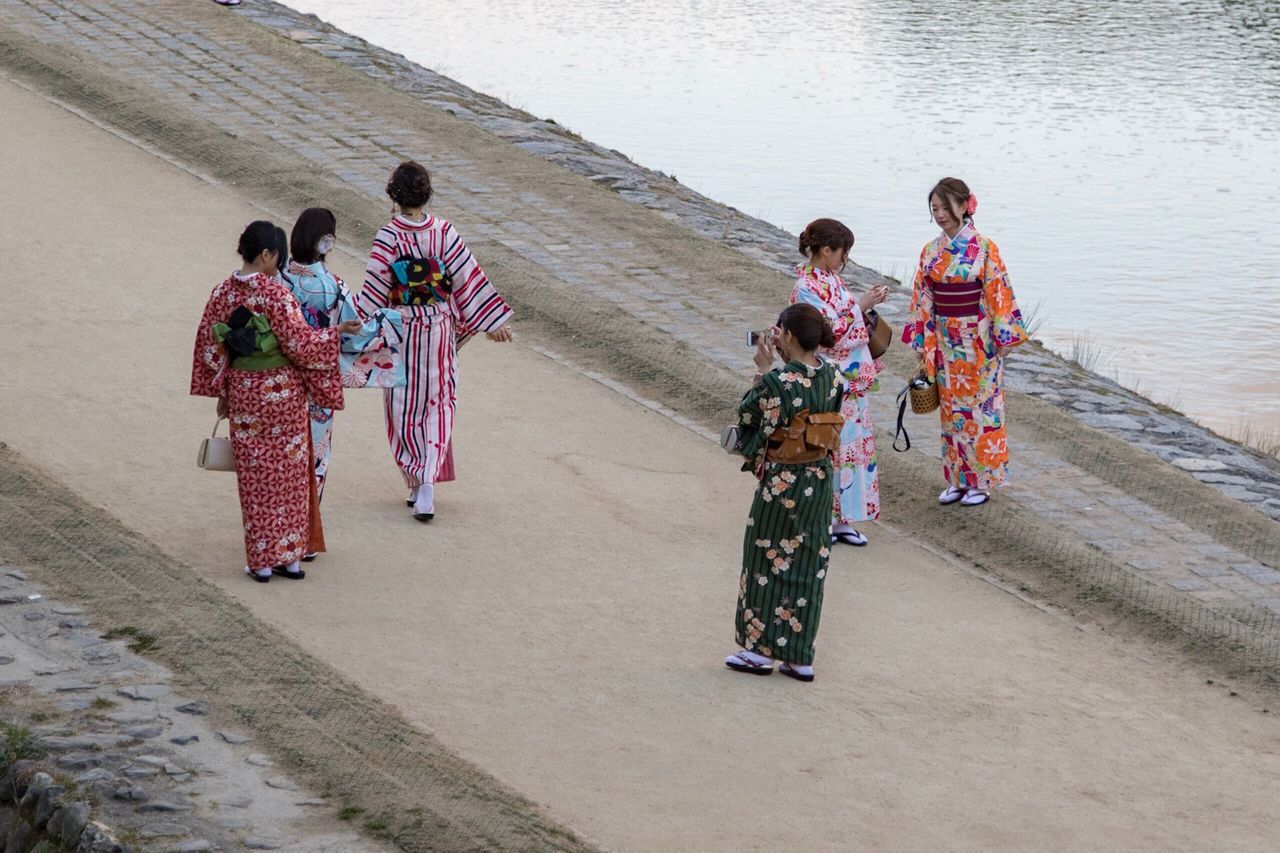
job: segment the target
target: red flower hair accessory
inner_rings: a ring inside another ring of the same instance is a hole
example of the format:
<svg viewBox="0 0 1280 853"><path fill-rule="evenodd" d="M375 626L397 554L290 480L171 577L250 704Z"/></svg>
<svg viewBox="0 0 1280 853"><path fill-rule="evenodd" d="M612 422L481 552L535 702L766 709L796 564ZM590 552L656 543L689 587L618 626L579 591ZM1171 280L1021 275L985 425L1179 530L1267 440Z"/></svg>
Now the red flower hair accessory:
<svg viewBox="0 0 1280 853"><path fill-rule="evenodd" d="M964 211L966 215L973 216L976 212L978 205L978 200L976 194L970 193L965 205Z"/></svg>

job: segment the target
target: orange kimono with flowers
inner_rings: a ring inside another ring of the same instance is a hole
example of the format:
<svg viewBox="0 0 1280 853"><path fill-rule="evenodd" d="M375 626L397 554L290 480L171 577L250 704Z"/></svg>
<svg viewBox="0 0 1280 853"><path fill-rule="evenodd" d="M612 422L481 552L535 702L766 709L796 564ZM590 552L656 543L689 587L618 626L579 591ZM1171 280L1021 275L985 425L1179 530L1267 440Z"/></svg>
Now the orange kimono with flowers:
<svg viewBox="0 0 1280 853"><path fill-rule="evenodd" d="M307 325L298 302L284 283L260 273L244 278L234 275L213 289L196 334L190 394L228 399L231 436L243 522L246 565L253 570L294 563L308 552L324 551L313 468L308 400L323 408L342 409L344 400L339 370L339 334L336 328L318 329ZM270 357L280 365L238 370L246 361L231 358L216 331L241 305L267 321L273 338Z"/></svg>
<svg viewBox="0 0 1280 853"><path fill-rule="evenodd" d="M914 281L912 299L902 340L922 355L927 376L935 379L939 388L943 470L947 483L961 489L991 490L1006 481L1009 455L1004 414L1003 355L1028 339L997 245L976 232L971 220L952 239L942 233L923 248Z"/></svg>

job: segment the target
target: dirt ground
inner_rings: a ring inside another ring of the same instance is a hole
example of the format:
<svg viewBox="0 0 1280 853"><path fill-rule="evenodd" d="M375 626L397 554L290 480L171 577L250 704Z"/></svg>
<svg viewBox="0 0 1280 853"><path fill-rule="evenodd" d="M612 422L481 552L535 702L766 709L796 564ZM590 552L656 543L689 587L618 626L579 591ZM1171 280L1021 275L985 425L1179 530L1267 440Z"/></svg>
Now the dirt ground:
<svg viewBox="0 0 1280 853"><path fill-rule="evenodd" d="M193 330L208 290L235 265L234 238L261 210L9 83L0 83L0 252L7 264L0 300L0 440L130 526L414 722L596 844L622 850L719 849L1200 849L1273 850L1280 841L1272 812L1280 789L1280 729L1255 701L1229 696L1161 650L1097 636L882 527L870 529L871 547L838 550L832 564L814 685L734 675L719 664L730 645L738 552L752 484L714 444L526 348L477 342L464 352L457 450L460 481L440 488L437 520L427 528L410 520L386 445L379 394L355 391L337 421L325 516L329 547L305 583L259 586L245 581L233 476L196 470L195 447L213 425L213 402L186 396ZM340 226L337 272L358 283L363 246Z"/></svg>

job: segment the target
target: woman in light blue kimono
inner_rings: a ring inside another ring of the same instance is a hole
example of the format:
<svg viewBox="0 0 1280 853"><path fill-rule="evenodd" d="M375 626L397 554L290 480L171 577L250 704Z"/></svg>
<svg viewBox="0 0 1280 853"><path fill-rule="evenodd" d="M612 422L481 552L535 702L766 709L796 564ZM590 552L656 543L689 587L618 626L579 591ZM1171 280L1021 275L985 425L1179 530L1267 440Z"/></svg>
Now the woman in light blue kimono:
<svg viewBox="0 0 1280 853"><path fill-rule="evenodd" d="M330 210L319 208L310 208L303 211L293 228L290 240L291 259L284 274L284 280L300 304L304 318L312 328L334 328L344 321L361 319L354 306L353 298L343 281L326 266L325 257L335 244L336 219ZM334 410L309 403L309 409L318 499L323 497L331 449ZM316 556L309 553L304 559L310 561Z"/></svg>

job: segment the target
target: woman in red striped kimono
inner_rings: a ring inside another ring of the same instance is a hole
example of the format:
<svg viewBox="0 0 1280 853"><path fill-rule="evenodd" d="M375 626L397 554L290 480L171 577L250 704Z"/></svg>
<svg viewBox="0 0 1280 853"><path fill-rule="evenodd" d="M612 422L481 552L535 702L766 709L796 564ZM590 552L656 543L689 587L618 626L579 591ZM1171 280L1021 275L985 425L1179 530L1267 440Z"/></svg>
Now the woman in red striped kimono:
<svg viewBox="0 0 1280 853"><path fill-rule="evenodd" d="M435 517L434 484L451 473L451 441L456 401L457 349L476 333L484 333L493 341L510 342L511 307L496 292L451 223L423 212L433 193L427 169L415 162L404 162L395 169L385 189L399 213L376 234L362 289L357 299L357 310L366 315L379 308L396 307L404 316L406 387L385 390L385 409L391 450L410 490L409 499L415 519L426 522Z"/></svg>
<svg viewBox="0 0 1280 853"><path fill-rule="evenodd" d="M305 553L324 551L312 459L308 402L336 410L344 406L338 366L340 333L355 334L363 324L355 319L328 329L311 329L290 289L277 278L287 258L284 231L268 221L255 221L248 226L238 241L243 267L213 289L200 322L195 342L190 394L218 398L218 417L228 417L243 521L247 574L254 580L267 583L273 574L293 579L306 577L298 563Z"/></svg>

